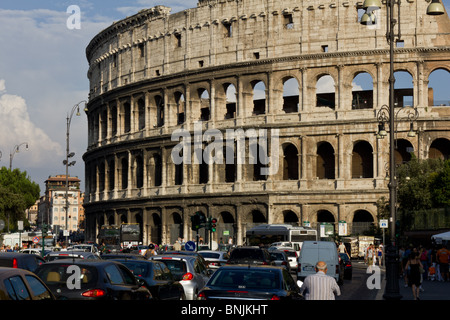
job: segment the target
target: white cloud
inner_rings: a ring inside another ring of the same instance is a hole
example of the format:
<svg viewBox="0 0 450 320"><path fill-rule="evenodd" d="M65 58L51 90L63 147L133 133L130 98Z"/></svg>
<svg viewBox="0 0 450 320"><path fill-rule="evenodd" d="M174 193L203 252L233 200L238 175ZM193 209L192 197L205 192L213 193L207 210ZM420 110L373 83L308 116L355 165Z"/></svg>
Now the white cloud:
<svg viewBox="0 0 450 320"><path fill-rule="evenodd" d="M3 154L11 153L15 146L24 142L28 143L30 153L27 157L27 167L32 167L41 165L52 160L56 155L60 157L63 153L63 148L56 142L51 139L42 129L38 127L31 121L25 99L19 96L4 93L0 95L0 144L3 150ZM3 86L5 82L3 78L0 82Z"/></svg>

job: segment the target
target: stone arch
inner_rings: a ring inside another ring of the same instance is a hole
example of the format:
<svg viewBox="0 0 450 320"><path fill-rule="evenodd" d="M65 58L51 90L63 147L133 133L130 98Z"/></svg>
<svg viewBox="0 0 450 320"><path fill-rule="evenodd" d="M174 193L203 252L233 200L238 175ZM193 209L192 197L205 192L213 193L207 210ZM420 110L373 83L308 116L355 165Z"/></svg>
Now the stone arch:
<svg viewBox="0 0 450 320"><path fill-rule="evenodd" d="M253 110L252 114L255 115L266 114L266 104L267 106L266 97L267 99L266 90L266 86L263 80L258 80L256 81L252 81L251 83L252 87L253 99Z"/></svg>
<svg viewBox="0 0 450 320"><path fill-rule="evenodd" d="M317 144L317 149L316 172L316 177L319 179L335 179L335 163L334 148L329 142L323 141Z"/></svg>
<svg viewBox="0 0 450 320"><path fill-rule="evenodd" d="M331 75L327 74L322 74L317 77L316 86L316 107L326 107L330 108L334 110L335 108L335 98L336 94L335 85L335 80Z"/></svg>
<svg viewBox="0 0 450 320"><path fill-rule="evenodd" d="M283 79L283 111L286 113L294 113L299 112L299 98L300 94L299 83L298 79L292 76L288 76Z"/></svg>
<svg viewBox="0 0 450 320"><path fill-rule="evenodd" d="M369 142L365 141L358 141L353 145L352 162L352 178L373 178L373 149Z"/></svg>
<svg viewBox="0 0 450 320"><path fill-rule="evenodd" d="M374 219L373 214L366 210L359 209L354 212L352 223L352 234L362 234L366 231L369 230L374 222Z"/></svg>
<svg viewBox="0 0 450 320"><path fill-rule="evenodd" d="M186 120L186 101L185 97L183 93L177 90L174 94L175 106L176 122L177 125L183 124Z"/></svg>
<svg viewBox="0 0 450 320"><path fill-rule="evenodd" d="M430 72L428 79L428 106L450 106L450 86L449 88L450 80L450 72L447 68L439 67Z"/></svg>
<svg viewBox="0 0 450 320"><path fill-rule="evenodd" d="M183 224L184 226L183 220L183 216L181 212L177 210L178 211L172 211L168 218L170 237L169 239L170 243L175 243L175 241L177 241L179 237L182 238L184 237L183 230Z"/></svg>
<svg viewBox="0 0 450 320"><path fill-rule="evenodd" d="M283 216L283 223L292 225L297 226L300 224L299 218L295 212L291 210L283 210L282 214Z"/></svg>
<svg viewBox="0 0 450 320"><path fill-rule="evenodd" d="M394 101L395 107L400 108L407 106L414 106L415 102L414 101L414 86L413 88L414 80L412 74L408 71L404 69L399 69L394 72L394 76L396 80L394 84Z"/></svg>
<svg viewBox="0 0 450 320"><path fill-rule="evenodd" d="M395 140L395 147L396 145L395 152L395 164L397 165L402 164L411 160L412 155L411 155L414 151L414 149L412 145L408 140L402 139L399 139Z"/></svg>
<svg viewBox="0 0 450 320"><path fill-rule="evenodd" d="M360 71L355 73L352 82L352 110L361 109L369 109L373 108L374 93L373 76L368 72Z"/></svg>
<svg viewBox="0 0 450 320"><path fill-rule="evenodd" d="M428 153L428 158L433 159L439 159L446 160L450 159L450 140L445 138L438 138L433 141L430 146Z"/></svg>
<svg viewBox="0 0 450 320"><path fill-rule="evenodd" d="M282 145L283 153L283 180L299 180L299 164L298 149L294 144L290 143L286 143Z"/></svg>

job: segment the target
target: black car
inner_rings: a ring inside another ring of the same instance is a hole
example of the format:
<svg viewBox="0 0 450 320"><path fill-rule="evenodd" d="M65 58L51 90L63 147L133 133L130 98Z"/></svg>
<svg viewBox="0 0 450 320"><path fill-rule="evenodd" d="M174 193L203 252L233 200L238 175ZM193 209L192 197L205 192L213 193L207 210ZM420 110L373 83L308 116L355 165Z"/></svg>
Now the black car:
<svg viewBox="0 0 450 320"><path fill-rule="evenodd" d="M247 247L238 247L232 250L227 264L238 264L261 265L276 265L272 258L268 250L264 248L256 247Z"/></svg>
<svg viewBox="0 0 450 320"><path fill-rule="evenodd" d="M343 268L344 272L344 279L349 280L353 279L352 278L352 263L347 253L339 253L339 259L341 268Z"/></svg>
<svg viewBox="0 0 450 320"><path fill-rule="evenodd" d="M25 253L9 252L0 252L0 267L4 267L17 268L24 269L29 271L34 272L36 268L46 262L42 257L38 255Z"/></svg>
<svg viewBox="0 0 450 320"><path fill-rule="evenodd" d="M0 267L0 300L13 300L17 301L26 300L55 300L55 298L48 287L33 273L27 270L18 268Z"/></svg>
<svg viewBox="0 0 450 320"><path fill-rule="evenodd" d="M211 277L204 288L198 293L198 300L210 300L214 299L227 300L303 300L303 296L300 293L300 288L291 275L285 268L276 266L236 265L221 266Z"/></svg>
<svg viewBox="0 0 450 320"><path fill-rule="evenodd" d="M106 260L111 260L109 259L118 260L146 260L144 256L139 254L127 253L111 253L107 254L103 254L101 255L101 259Z"/></svg>
<svg viewBox="0 0 450 320"><path fill-rule="evenodd" d="M148 289L141 285L128 268L119 262L111 260L104 260L65 259L48 262L40 266L35 270L35 274L48 286L57 299L62 300L147 300L151 299L151 294Z"/></svg>
<svg viewBox="0 0 450 320"><path fill-rule="evenodd" d="M134 276L139 278L150 291L154 299L161 300L185 300L186 298L183 287L180 282L176 281L170 270L168 268L163 262L157 261L142 260L120 259L115 260L123 264L133 272Z"/></svg>

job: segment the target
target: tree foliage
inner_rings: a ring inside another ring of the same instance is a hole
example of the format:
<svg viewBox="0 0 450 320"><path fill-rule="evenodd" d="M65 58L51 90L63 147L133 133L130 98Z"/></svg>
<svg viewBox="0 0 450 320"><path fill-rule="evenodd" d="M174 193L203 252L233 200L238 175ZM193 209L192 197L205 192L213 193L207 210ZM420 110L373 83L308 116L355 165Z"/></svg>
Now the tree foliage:
<svg viewBox="0 0 450 320"><path fill-rule="evenodd" d="M21 220L25 220L25 210L33 205L39 199L40 193L40 188L38 184L31 181L27 175L26 171L22 172L18 169L10 170L3 166L0 170L0 217L7 223L9 222L10 231L16 229L17 221Z"/></svg>

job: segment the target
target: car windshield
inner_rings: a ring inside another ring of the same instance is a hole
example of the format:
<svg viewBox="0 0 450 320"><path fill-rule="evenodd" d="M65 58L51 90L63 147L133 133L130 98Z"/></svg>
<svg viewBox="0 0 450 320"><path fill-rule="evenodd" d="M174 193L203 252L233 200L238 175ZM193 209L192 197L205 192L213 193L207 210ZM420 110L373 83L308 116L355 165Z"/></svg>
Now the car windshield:
<svg viewBox="0 0 450 320"><path fill-rule="evenodd" d="M232 269L230 270L225 268L217 270L210 280L207 286L214 286L238 289L276 289L280 287L280 276L278 271L272 270L238 270Z"/></svg>
<svg viewBox="0 0 450 320"><path fill-rule="evenodd" d="M77 279L73 277L79 275L79 282L81 286L81 289L94 285L97 281L98 275L97 269L92 266L81 266L70 264L59 264L55 265L51 264L44 264L39 267L35 272L38 277L42 280L50 287L67 287L68 283L74 284ZM71 268L68 270L69 266Z"/></svg>

